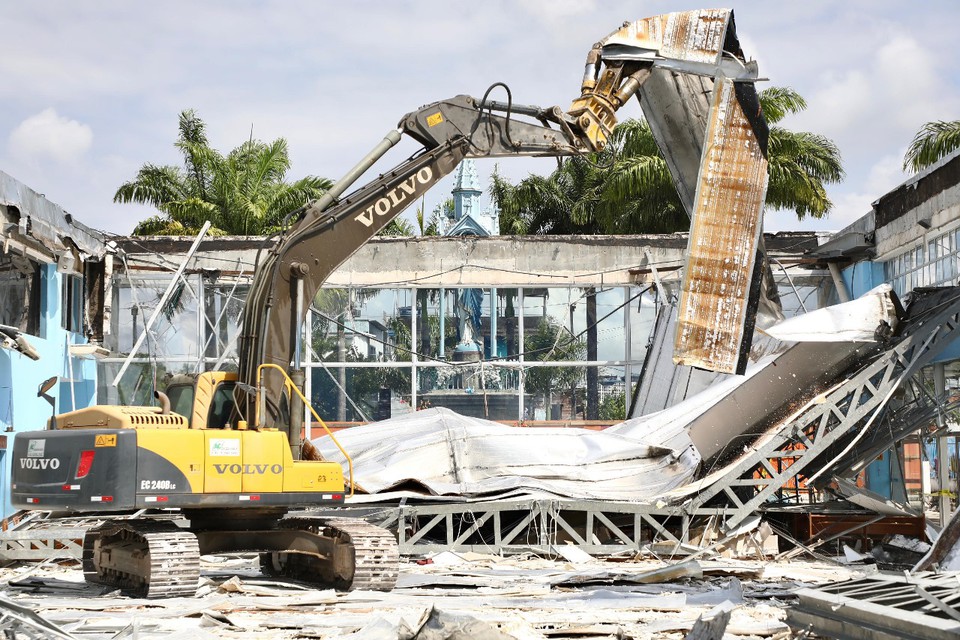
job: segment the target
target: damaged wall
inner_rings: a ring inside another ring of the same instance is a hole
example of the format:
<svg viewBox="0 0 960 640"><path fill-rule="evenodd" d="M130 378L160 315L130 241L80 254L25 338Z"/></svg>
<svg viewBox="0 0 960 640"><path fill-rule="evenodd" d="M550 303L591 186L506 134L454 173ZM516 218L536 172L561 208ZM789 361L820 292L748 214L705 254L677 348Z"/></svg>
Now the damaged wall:
<svg viewBox="0 0 960 640"><path fill-rule="evenodd" d="M98 264L108 248L100 234L78 223L63 209L5 173L0 172L0 294L7 300L16 300L13 305L0 305L0 340L6 348L0 349L0 450L0 518L13 514L6 480L10 475L8 450L12 445L15 432L43 428L52 412L68 411L95 403L96 363L77 353L78 346L87 343L86 331L92 325L86 303L87 288L83 277L88 265ZM38 385L52 376L58 380L48 393L55 407L38 396ZM17 335L27 346L16 349Z"/></svg>

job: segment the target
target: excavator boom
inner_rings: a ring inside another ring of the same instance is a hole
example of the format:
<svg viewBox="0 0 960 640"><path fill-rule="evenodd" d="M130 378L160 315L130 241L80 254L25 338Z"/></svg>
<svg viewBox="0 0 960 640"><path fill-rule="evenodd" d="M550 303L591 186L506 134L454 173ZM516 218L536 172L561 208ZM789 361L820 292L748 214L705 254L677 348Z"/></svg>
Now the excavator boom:
<svg viewBox="0 0 960 640"><path fill-rule="evenodd" d="M562 111L483 101L463 95L427 105L403 117L398 127L333 188L334 194L345 190L356 176L398 141L402 132L424 145L424 150L338 202L333 195L309 204L297 214L296 221L258 267L243 315L243 333L240 340L240 393L244 393L248 416L254 416L257 398L251 394L257 367L264 362L287 368L299 362L299 326L314 294L331 273L389 222L468 157L567 156L587 152L592 144L585 134L577 134ZM283 391L282 375L266 377L266 404L258 414L258 426L288 425L292 447L298 446L297 407L292 412ZM532 123L520 118L535 114L542 122Z"/></svg>

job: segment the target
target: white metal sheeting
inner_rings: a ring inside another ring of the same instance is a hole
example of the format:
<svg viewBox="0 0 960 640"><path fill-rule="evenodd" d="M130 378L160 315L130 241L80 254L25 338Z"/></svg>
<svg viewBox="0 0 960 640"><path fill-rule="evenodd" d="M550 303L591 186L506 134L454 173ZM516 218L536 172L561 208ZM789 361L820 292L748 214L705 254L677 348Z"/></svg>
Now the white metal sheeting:
<svg viewBox="0 0 960 640"><path fill-rule="evenodd" d="M889 284L883 284L873 289L857 299L849 302L827 307L785 320L766 329L765 333L779 340L795 342L875 342L878 327L884 321L892 331L896 326L896 304L893 297L892 288Z"/></svg>
<svg viewBox="0 0 960 640"><path fill-rule="evenodd" d="M655 502L667 492L689 483L701 458L710 458L735 441L741 446L776 424L775 415L788 403L805 402L840 371L870 353L849 341L832 345L838 325L844 328L840 335L871 336L881 321L893 326L897 319L890 289L877 289L860 299L811 313L829 317L816 323L799 321L808 333L822 333L824 343L786 343L784 352L771 354L750 366L746 376L731 376L670 409L623 422L602 432L571 428L518 428L460 415L444 408L435 408L339 432L338 439L352 457L356 483L367 493L418 492L426 495L497 498L547 494L570 499ZM326 435L313 441L325 458L346 463L338 450ZM792 329L782 334L796 336Z"/></svg>
<svg viewBox="0 0 960 640"><path fill-rule="evenodd" d="M492 497L521 490L533 493L547 493L567 498L636 501L650 500L670 489L688 482L699 459L689 447L679 451L645 444L635 439L614 433L572 428L518 428L460 415L443 408L436 408L339 432L337 438L352 457L356 481L365 492L378 493L420 485L426 494ZM313 440L325 458L343 462L342 456L327 436Z"/></svg>

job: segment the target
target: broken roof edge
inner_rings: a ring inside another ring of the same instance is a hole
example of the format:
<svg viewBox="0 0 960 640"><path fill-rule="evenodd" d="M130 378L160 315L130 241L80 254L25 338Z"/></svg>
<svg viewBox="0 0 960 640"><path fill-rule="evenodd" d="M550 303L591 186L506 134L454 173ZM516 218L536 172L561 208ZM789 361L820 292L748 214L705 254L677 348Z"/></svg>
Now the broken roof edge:
<svg viewBox="0 0 960 640"><path fill-rule="evenodd" d="M107 250L106 235L75 220L71 214L33 189L0 170L0 202L7 210L0 233L0 237L24 241L38 242L54 258L74 248L84 257L100 258ZM12 208L16 219L12 219L9 213Z"/></svg>
<svg viewBox="0 0 960 640"><path fill-rule="evenodd" d="M374 237L366 244L378 247L387 247L391 245L455 245L462 244L477 245L507 242L541 246L572 245L611 247L625 247L646 246L660 248L684 250L688 243L688 231L659 234L563 235L510 235L454 237L442 236L418 236ZM192 236L123 236L109 234L108 239L116 243L119 250L129 256L160 253L167 255L185 253L196 238ZM764 243L770 255L778 258L801 259L822 243L825 232L811 231L763 232ZM255 250L271 246L267 236L227 236L205 237L200 250Z"/></svg>

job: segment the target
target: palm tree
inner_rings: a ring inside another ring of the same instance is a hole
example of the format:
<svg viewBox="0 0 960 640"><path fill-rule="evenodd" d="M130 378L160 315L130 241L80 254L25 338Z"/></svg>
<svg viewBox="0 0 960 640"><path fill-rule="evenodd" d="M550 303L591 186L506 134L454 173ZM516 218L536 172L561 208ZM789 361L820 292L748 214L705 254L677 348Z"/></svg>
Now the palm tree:
<svg viewBox="0 0 960 640"><path fill-rule="evenodd" d="M287 183L284 178L290 166L287 142L282 138L266 143L252 138L225 155L210 147L205 131L206 125L193 110L184 110L179 117L179 135L175 145L183 155L183 167L144 164L134 179L120 186L114 197L115 202L133 202L151 205L161 212L140 222L134 230L134 235L185 235L197 233L205 221L211 221L211 234L261 235L280 231L287 214L323 194L333 183L325 178L309 176Z"/></svg>
<svg viewBox="0 0 960 640"><path fill-rule="evenodd" d="M956 121L936 121L926 123L915 136L905 155L903 165L904 170L920 171L934 164L941 159L960 149L960 120Z"/></svg>
<svg viewBox="0 0 960 640"><path fill-rule="evenodd" d="M803 111L807 106L805 100L792 89L783 87L771 87L759 93L761 107L770 129L768 144L768 165L769 179L765 206L774 209L794 210L801 221L808 215L814 218L824 218L834 206L826 194L825 185L842 182L844 175L840 153L836 144L824 136L807 132L795 132L776 125L787 115Z"/></svg>
<svg viewBox="0 0 960 640"><path fill-rule="evenodd" d="M405 219L397 217L393 219L379 231L375 234L379 237L409 237L415 235L415 229L413 223Z"/></svg>
<svg viewBox="0 0 960 640"><path fill-rule="evenodd" d="M667 165L646 122L632 119L617 125L607 147L600 153L566 159L550 176L532 176L514 185L494 172L491 194L501 212L501 231L511 234L626 233L658 233L686 230L690 223L672 181ZM826 216L832 207L824 185L840 182L844 175L839 148L825 136L806 132L794 132L777 125L785 116L805 110L807 102L791 88L772 87L760 92L760 103L770 129L768 148L769 181L766 203L769 208L794 210L799 218Z"/></svg>
<svg viewBox="0 0 960 640"><path fill-rule="evenodd" d="M605 151L586 157L574 157L563 160L555 171L548 176L532 175L515 185L500 176L495 168L492 178L491 196L500 212L500 230L502 235L563 235L604 233L593 213L599 203L604 174L598 170L598 165L609 153Z"/></svg>

